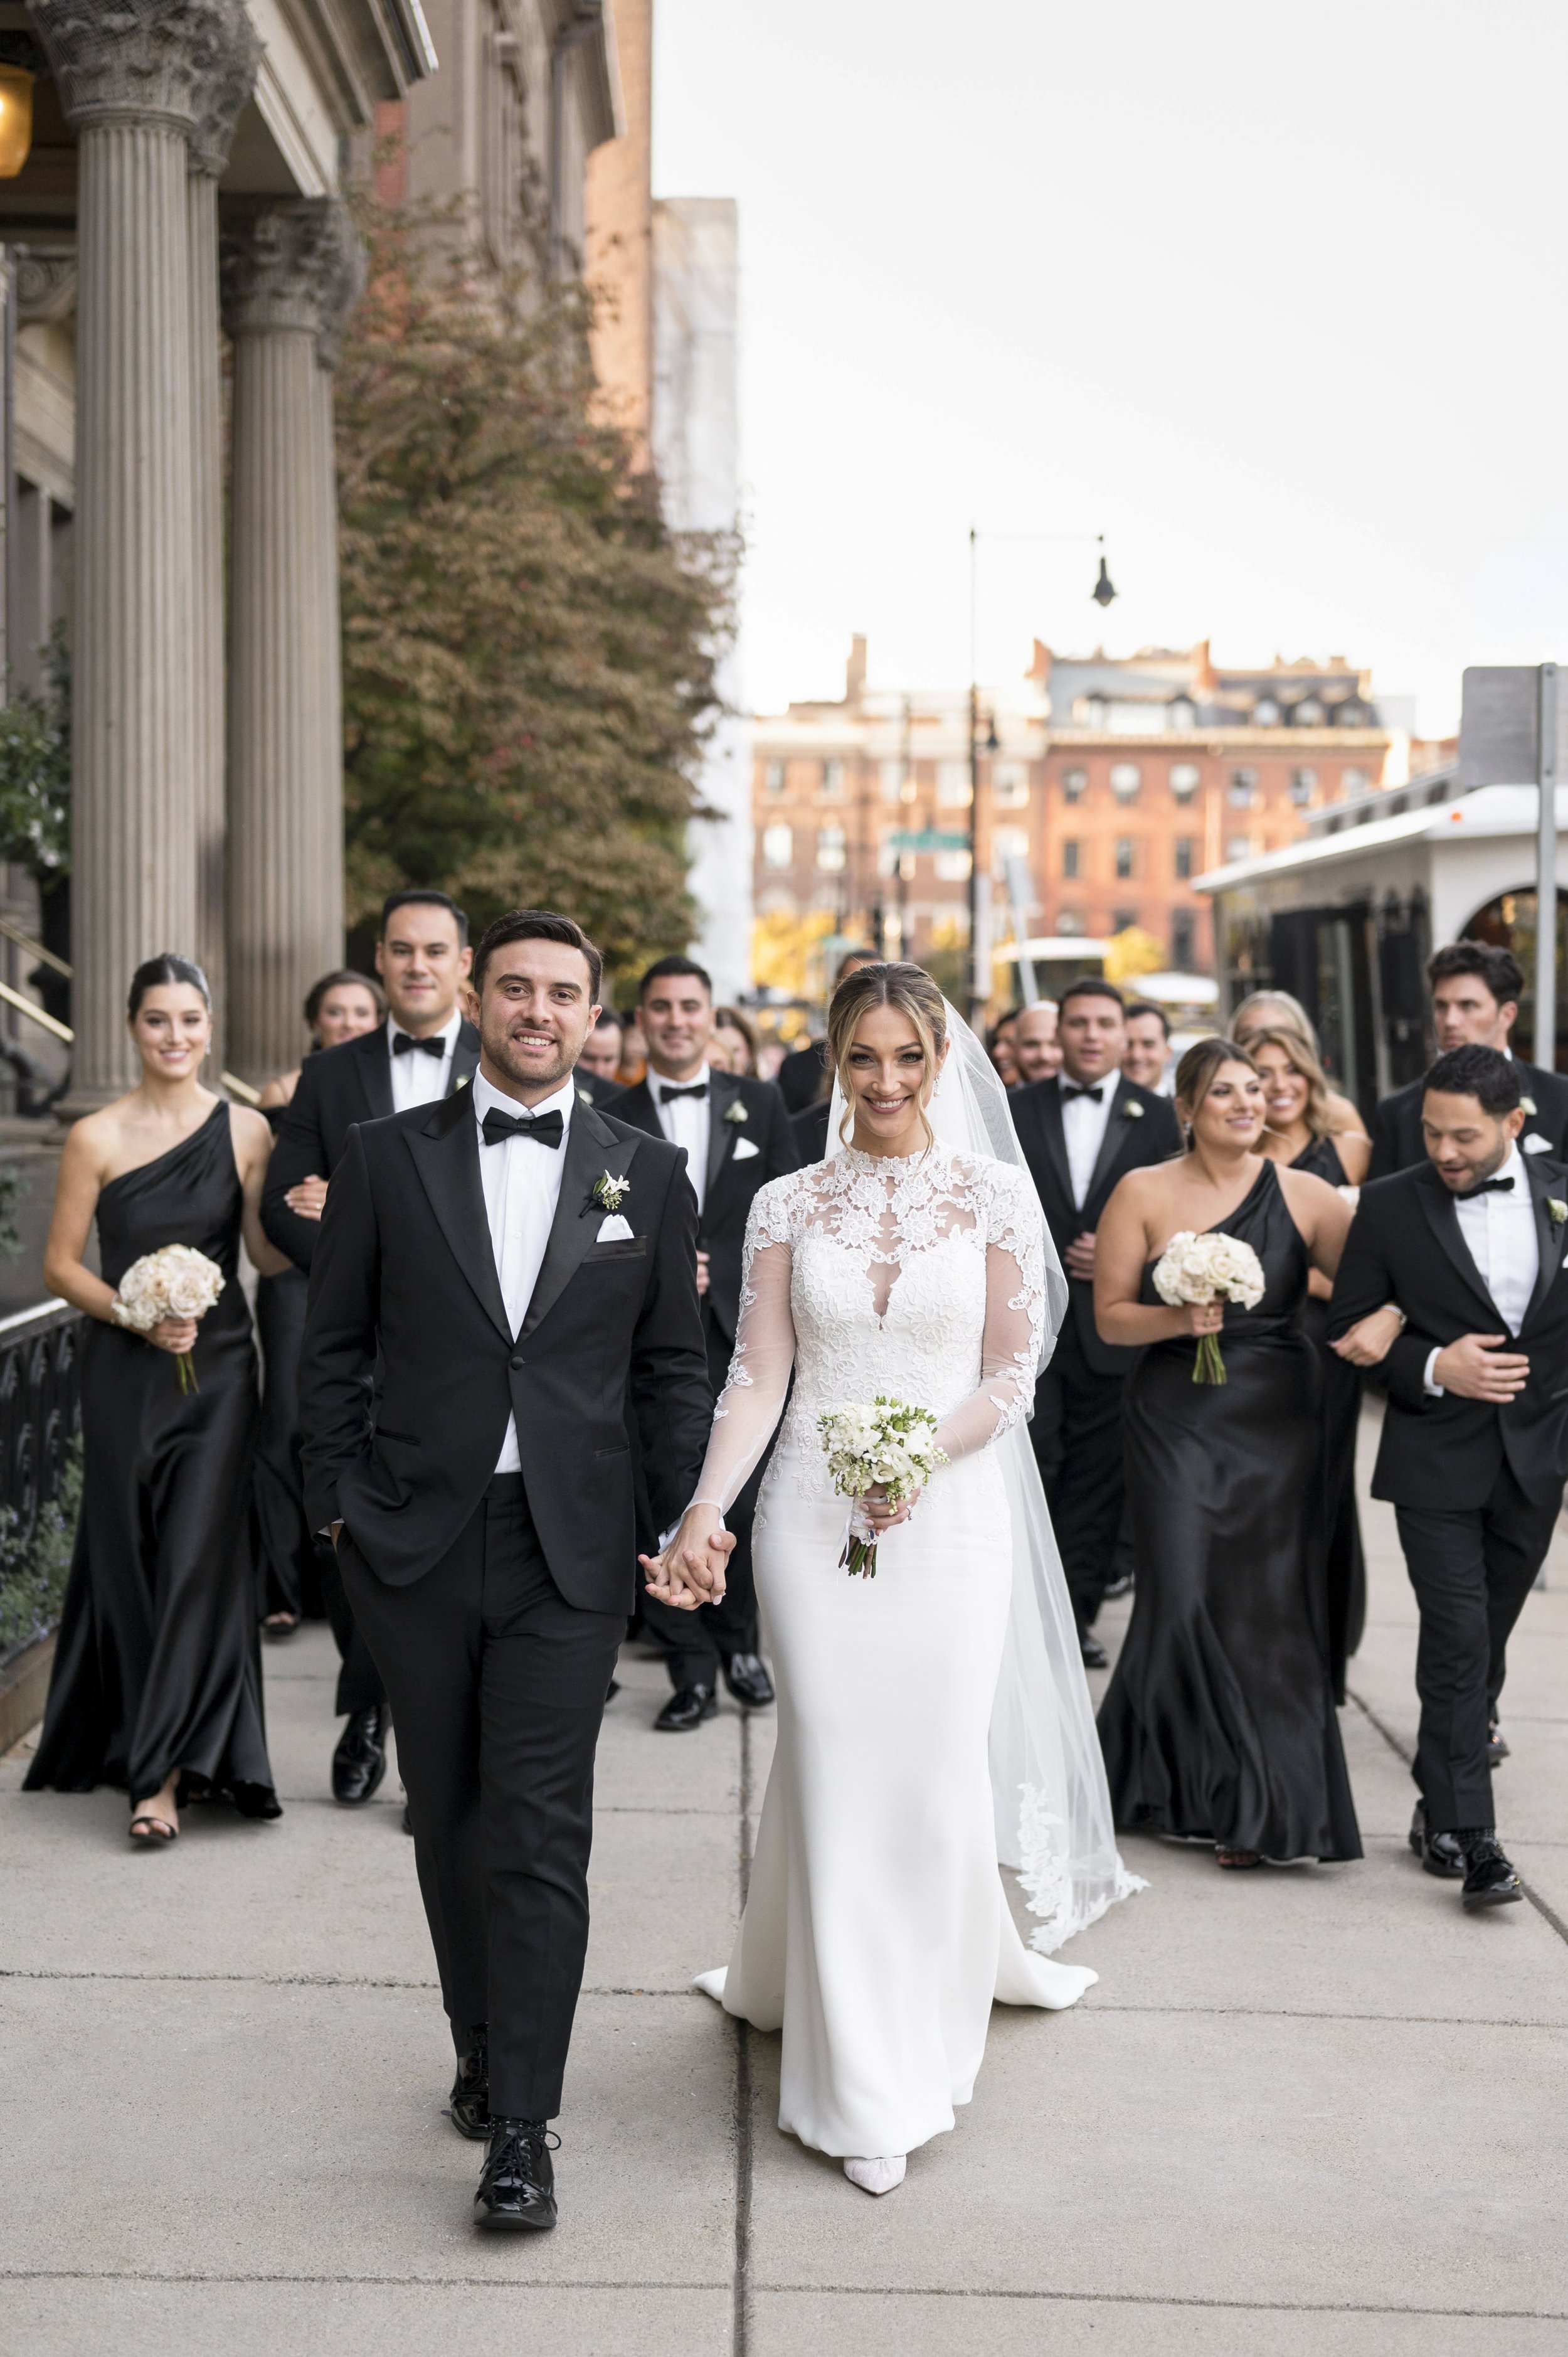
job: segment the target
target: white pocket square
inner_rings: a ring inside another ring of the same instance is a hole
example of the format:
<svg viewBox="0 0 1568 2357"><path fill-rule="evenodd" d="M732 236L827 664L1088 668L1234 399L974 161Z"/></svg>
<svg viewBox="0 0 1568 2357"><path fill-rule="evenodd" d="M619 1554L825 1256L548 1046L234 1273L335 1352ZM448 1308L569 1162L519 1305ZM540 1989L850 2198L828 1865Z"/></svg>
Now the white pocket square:
<svg viewBox="0 0 1568 2357"><path fill-rule="evenodd" d="M1530 1134L1523 1138L1521 1142L1523 1151L1528 1154L1536 1154L1551 1151L1551 1141L1539 1134Z"/></svg>
<svg viewBox="0 0 1568 2357"><path fill-rule="evenodd" d="M618 1214L608 1216L603 1220L597 1232L596 1242L601 1243L618 1241L634 1241L634 1233L627 1219Z"/></svg>
<svg viewBox="0 0 1568 2357"><path fill-rule="evenodd" d="M760 1151L759 1147L748 1138L737 1136L735 1142L733 1152L733 1159L739 1160L757 1157Z"/></svg>

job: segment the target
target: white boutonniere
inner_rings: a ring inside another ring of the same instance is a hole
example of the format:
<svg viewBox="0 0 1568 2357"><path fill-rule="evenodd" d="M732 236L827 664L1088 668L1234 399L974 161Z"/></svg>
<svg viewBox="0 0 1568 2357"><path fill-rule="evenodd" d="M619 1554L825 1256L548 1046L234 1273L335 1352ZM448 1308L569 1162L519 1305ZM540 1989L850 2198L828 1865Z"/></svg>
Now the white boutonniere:
<svg viewBox="0 0 1568 2357"><path fill-rule="evenodd" d="M1144 1117L1144 1108L1136 1099L1129 1098L1123 1105L1123 1118L1135 1119Z"/></svg>
<svg viewBox="0 0 1568 2357"><path fill-rule="evenodd" d="M1568 1219L1568 1203L1559 1199L1547 1199L1547 1208L1552 1222L1556 1226L1562 1226Z"/></svg>
<svg viewBox="0 0 1568 2357"><path fill-rule="evenodd" d="M1537 1106L1534 1101L1527 1095L1521 1095L1520 1102L1522 1110L1529 1117L1535 1117L1537 1114Z"/></svg>
<svg viewBox="0 0 1568 2357"><path fill-rule="evenodd" d="M611 1214L618 1213L625 1199L630 1190L630 1179L613 1175L607 1168L596 1180L592 1188L592 1201Z"/></svg>
<svg viewBox="0 0 1568 2357"><path fill-rule="evenodd" d="M454 1091L460 1090L467 1086L470 1076L465 1073L457 1076L454 1083Z"/></svg>
<svg viewBox="0 0 1568 2357"><path fill-rule="evenodd" d="M747 1111L743 1102L737 1097L727 1108L724 1116L726 1122L736 1124L745 1124L748 1118Z"/></svg>

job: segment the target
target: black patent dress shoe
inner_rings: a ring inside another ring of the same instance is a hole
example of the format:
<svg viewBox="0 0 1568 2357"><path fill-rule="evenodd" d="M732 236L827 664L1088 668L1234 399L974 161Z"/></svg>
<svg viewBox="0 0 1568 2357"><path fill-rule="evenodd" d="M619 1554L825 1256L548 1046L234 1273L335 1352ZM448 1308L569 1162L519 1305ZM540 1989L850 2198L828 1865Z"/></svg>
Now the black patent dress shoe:
<svg viewBox="0 0 1568 2357"><path fill-rule="evenodd" d="M498 2116L491 2124L489 2147L475 2201L475 2225L489 2231L534 2232L553 2229L557 2218L551 2150L559 2147L559 2141L542 2123Z"/></svg>
<svg viewBox="0 0 1568 2357"><path fill-rule="evenodd" d="M1494 1769L1510 1755L1510 1748L1501 1734L1498 1722L1493 1720L1489 1726L1487 1749L1487 1765Z"/></svg>
<svg viewBox="0 0 1568 2357"><path fill-rule="evenodd" d="M471 2140L485 2140L491 2132L488 2074L488 2031L486 2024L478 2024L470 2031L468 2048L458 2059L447 2115L459 2134Z"/></svg>
<svg viewBox="0 0 1568 2357"><path fill-rule="evenodd" d="M1463 1830L1457 1836L1464 1848L1466 1869L1462 1896L1463 1904L1467 1910L1520 1900L1523 1896L1522 1885L1516 1871L1502 1851L1491 1828Z"/></svg>
<svg viewBox="0 0 1568 2357"><path fill-rule="evenodd" d="M334 1799L343 1805L360 1805L371 1799L382 1781L387 1767L386 1738L389 1713L385 1705L350 1714L333 1755L331 1777Z"/></svg>
<svg viewBox="0 0 1568 2357"><path fill-rule="evenodd" d="M1086 1633L1080 1637L1080 1652L1083 1666L1087 1669L1100 1670L1108 1667L1108 1656L1103 1646L1091 1634Z"/></svg>
<svg viewBox="0 0 1568 2357"><path fill-rule="evenodd" d="M764 1708L775 1701L775 1691L764 1664L755 1653L736 1652L723 1660L723 1674L731 1695L746 1707Z"/></svg>
<svg viewBox="0 0 1568 2357"><path fill-rule="evenodd" d="M1417 1801L1408 1837L1411 1850L1420 1857L1425 1871L1442 1878L1463 1878L1467 1871L1463 1847L1458 1835L1450 1830L1428 1834L1424 1803Z"/></svg>
<svg viewBox="0 0 1568 2357"><path fill-rule="evenodd" d="M402 1828L405 1835L413 1837L414 1831L412 1816L411 1804L405 1801L402 1817Z"/></svg>
<svg viewBox="0 0 1568 2357"><path fill-rule="evenodd" d="M655 1731L690 1731L716 1714L718 1706L716 1693L707 1683L698 1683L675 1693L655 1719Z"/></svg>

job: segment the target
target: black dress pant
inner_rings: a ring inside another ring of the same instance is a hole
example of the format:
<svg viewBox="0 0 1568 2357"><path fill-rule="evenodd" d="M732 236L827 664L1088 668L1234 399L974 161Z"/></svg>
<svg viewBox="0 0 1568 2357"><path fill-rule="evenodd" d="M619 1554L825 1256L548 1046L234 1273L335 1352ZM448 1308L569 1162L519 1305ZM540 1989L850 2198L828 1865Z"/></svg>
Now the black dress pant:
<svg viewBox="0 0 1568 2357"><path fill-rule="evenodd" d="M1397 1507L1397 1526L1421 1617L1415 1676L1422 1712L1414 1771L1433 1831L1491 1827L1495 1821L1487 1749L1488 1729L1504 1682L1508 1640L1547 1551L1561 1507L1560 1491L1540 1502L1527 1496L1505 1462L1485 1506L1466 1512Z"/></svg>
<svg viewBox="0 0 1568 2357"><path fill-rule="evenodd" d="M1112 1576L1124 1502L1122 1414L1124 1376L1100 1374L1088 1364L1070 1313L1037 1386L1031 1436L1080 1637L1093 1624Z"/></svg>
<svg viewBox="0 0 1568 2357"><path fill-rule="evenodd" d="M671 1684L677 1692L700 1683L717 1688L722 1662L737 1653L756 1653L760 1643L752 1558L752 1532L758 1491L772 1452L768 1449L724 1518L736 1542L725 1567L725 1597L716 1605L701 1605L693 1612L674 1608L644 1594L641 1602L642 1620L664 1646ZM732 1347L704 1307L703 1320L711 1379L715 1398L726 1381Z"/></svg>
<svg viewBox="0 0 1568 2357"><path fill-rule="evenodd" d="M343 1582L391 1696L402 1774L408 1792L420 1882L456 2048L461 2053L475 2025L488 2023L490 2107L495 2115L542 2120L556 2115L588 1935L587 1878L596 1739L626 1617L567 1605L552 1580L532 1522L521 1475L499 1476L449 1554L417 1583L395 1588L378 1580L345 1531L338 1552Z"/></svg>
<svg viewBox="0 0 1568 2357"><path fill-rule="evenodd" d="M341 1661L334 1707L338 1717L381 1706L387 1700L387 1691L368 1643L357 1625L335 1552L325 1539L318 1544L317 1558L321 1596Z"/></svg>

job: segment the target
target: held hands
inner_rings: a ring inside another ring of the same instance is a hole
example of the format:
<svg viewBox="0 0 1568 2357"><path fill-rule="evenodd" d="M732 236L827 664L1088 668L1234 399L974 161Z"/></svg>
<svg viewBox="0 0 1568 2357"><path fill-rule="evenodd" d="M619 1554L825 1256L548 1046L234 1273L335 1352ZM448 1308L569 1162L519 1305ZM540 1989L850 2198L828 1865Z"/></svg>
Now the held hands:
<svg viewBox="0 0 1568 2357"><path fill-rule="evenodd" d="M1433 1370L1433 1380L1445 1391L1496 1405L1508 1405L1523 1388L1530 1373L1528 1357L1498 1348L1511 1339L1505 1335L1469 1335L1464 1336L1438 1352Z"/></svg>
<svg viewBox="0 0 1568 2357"><path fill-rule="evenodd" d="M165 1318L145 1332L144 1339L151 1344L177 1357L187 1357L193 1351L198 1331L198 1320L188 1318Z"/></svg>
<svg viewBox="0 0 1568 2357"><path fill-rule="evenodd" d="M1096 1233L1090 1230L1081 1232L1069 1246L1065 1255L1065 1265L1069 1276L1090 1282L1094 1275Z"/></svg>
<svg viewBox="0 0 1568 2357"><path fill-rule="evenodd" d="M647 1576L647 1592L658 1601L691 1611L704 1603L720 1601L725 1592L725 1566L736 1543L735 1534L725 1531L718 1508L699 1500L689 1508L670 1544L659 1555L638 1557Z"/></svg>
<svg viewBox="0 0 1568 2357"><path fill-rule="evenodd" d="M1404 1322L1397 1308L1390 1304L1366 1316L1348 1329L1345 1335L1331 1345L1336 1353L1354 1366L1365 1368L1380 1364L1402 1329Z"/></svg>
<svg viewBox="0 0 1568 2357"><path fill-rule="evenodd" d="M328 1181L312 1174L287 1191L284 1199L288 1208L299 1216L317 1222L321 1220L327 1197Z"/></svg>
<svg viewBox="0 0 1568 2357"><path fill-rule="evenodd" d="M696 1254L696 1287L699 1297L704 1296L709 1290L711 1282L710 1268L710 1254L705 1251L699 1249Z"/></svg>

